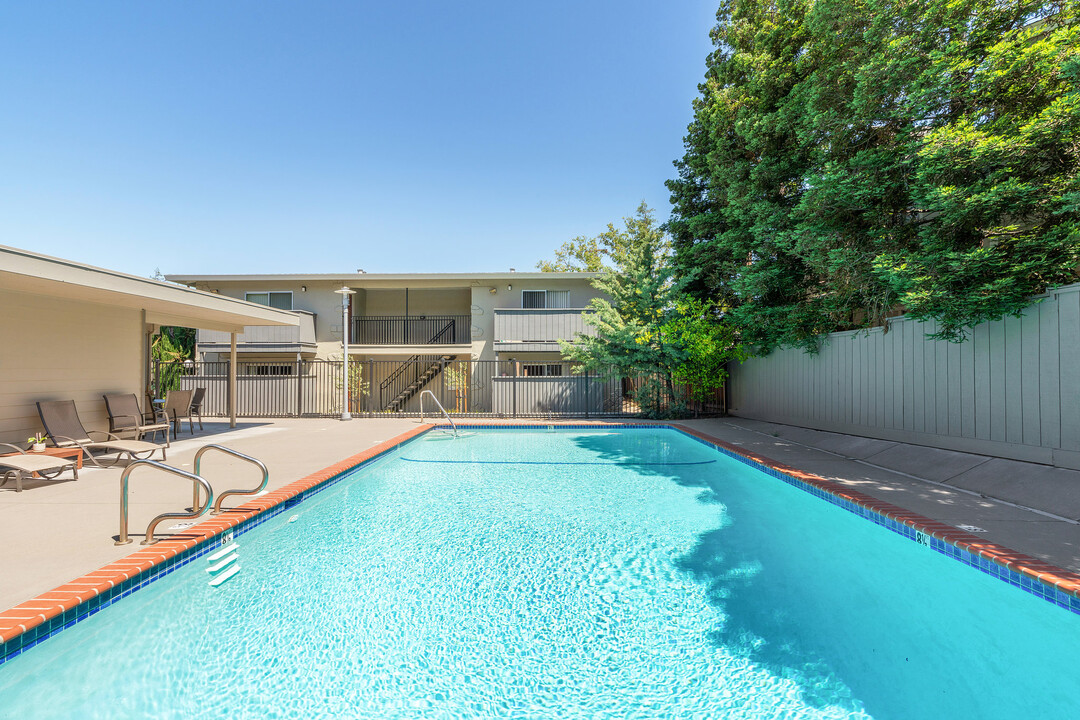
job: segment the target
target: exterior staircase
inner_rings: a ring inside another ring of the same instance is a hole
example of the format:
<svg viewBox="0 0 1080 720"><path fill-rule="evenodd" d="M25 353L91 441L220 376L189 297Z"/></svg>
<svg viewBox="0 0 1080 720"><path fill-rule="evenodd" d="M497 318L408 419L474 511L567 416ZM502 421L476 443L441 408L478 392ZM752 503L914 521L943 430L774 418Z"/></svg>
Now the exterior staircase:
<svg viewBox="0 0 1080 720"><path fill-rule="evenodd" d="M380 385L380 402L390 398L383 406L383 412L399 412L404 410L408 400L424 389L429 382L441 373L447 363L457 359L455 355L416 355L403 362L401 366Z"/></svg>

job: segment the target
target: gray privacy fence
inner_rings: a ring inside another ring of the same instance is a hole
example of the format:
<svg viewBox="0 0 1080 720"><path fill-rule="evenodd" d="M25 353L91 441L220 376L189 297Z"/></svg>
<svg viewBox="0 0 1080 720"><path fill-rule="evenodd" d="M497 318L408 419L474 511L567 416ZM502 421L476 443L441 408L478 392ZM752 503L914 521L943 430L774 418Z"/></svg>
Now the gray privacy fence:
<svg viewBox="0 0 1080 720"><path fill-rule="evenodd" d="M450 414L491 417L545 417L636 416L639 408L628 398L632 383L619 377L591 375L533 376L521 375L521 366L511 361L468 361L446 360L438 356L419 356L408 361L350 360L350 412L354 414L411 416L420 414L420 393L429 389ZM237 362L237 414L241 417L328 417L342 414L342 361L304 360L291 362L243 361ZM206 389L202 412L205 417L228 416L228 361L155 364L153 390L160 398L170 389ZM435 408L428 397L424 410L430 415Z"/></svg>
<svg viewBox="0 0 1080 720"><path fill-rule="evenodd" d="M1023 315L975 326L968 341L960 344L926 339L937 324L900 318L892 320L889 329L830 334L816 357L790 348L731 366L728 407L733 415L795 425L1076 468L1080 468L1080 285L1075 283L1035 299Z"/></svg>

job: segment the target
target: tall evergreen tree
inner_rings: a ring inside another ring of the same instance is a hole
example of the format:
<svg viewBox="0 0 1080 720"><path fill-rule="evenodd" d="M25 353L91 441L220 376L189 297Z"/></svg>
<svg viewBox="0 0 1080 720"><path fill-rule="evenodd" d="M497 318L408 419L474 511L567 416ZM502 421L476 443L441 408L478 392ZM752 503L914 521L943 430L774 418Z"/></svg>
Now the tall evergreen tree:
<svg viewBox="0 0 1080 720"><path fill-rule="evenodd" d="M668 182L674 210L667 227L673 238L679 275L696 277L689 287L694 293L726 308L748 342L769 348L792 337L814 337L824 329L815 316L817 289L805 262L790 249L791 213L803 191L802 180L808 168L808 147L799 134L801 117L790 109L797 100L793 96L809 69L799 61L806 52L804 18L811 3L807 0L727 0L721 4L712 38L717 48L708 59L708 69L686 140L687 153L677 164L680 178Z"/></svg>
<svg viewBox="0 0 1080 720"><path fill-rule="evenodd" d="M1080 40L1075 3L975 0L815 0L726 0L720 8L709 65L676 179L668 182L674 208L670 228L682 272L697 271L696 294L723 302L747 338L765 351L781 344L814 348L819 333L881 323L900 308L917 318L937 318L942 338L961 339L972 324L1022 311L1031 295L1076 278L1080 240L1080 147L1075 140L1080 129Z"/></svg>

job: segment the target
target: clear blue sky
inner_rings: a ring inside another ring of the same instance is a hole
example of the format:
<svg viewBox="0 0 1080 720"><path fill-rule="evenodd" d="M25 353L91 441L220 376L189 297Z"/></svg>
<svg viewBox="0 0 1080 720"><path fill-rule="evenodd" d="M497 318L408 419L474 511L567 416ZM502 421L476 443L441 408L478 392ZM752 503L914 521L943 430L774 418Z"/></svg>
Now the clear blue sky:
<svg viewBox="0 0 1080 720"><path fill-rule="evenodd" d="M0 243L136 274L282 272L411 272L528 270L574 235L595 235L646 200L664 220L670 212L664 181L672 176L708 52L717 0L596 0L417 2L6 2L0 8Z"/></svg>

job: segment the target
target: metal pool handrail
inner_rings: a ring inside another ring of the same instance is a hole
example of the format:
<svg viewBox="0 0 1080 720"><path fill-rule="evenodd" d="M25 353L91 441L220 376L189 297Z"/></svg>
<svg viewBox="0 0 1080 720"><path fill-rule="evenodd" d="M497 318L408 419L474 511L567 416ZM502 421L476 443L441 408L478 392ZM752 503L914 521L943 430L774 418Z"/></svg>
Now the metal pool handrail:
<svg viewBox="0 0 1080 720"><path fill-rule="evenodd" d="M454 438L458 438L458 431L457 427L437 398L431 390L423 390L420 395L420 422L423 423L424 419L423 399L425 395L430 395L434 402L453 429Z"/></svg>
<svg viewBox="0 0 1080 720"><path fill-rule="evenodd" d="M213 497L212 487L200 476L160 462L146 459L140 459L129 464L124 470L120 478L121 490L120 525L119 539L114 543L119 546L133 542L128 536L128 497L129 477L133 470L140 466L149 466L167 473L190 479L194 484L197 498L199 484L207 490L207 503L199 508L197 501L193 506L191 513L164 513L154 518L147 527L144 540L140 544L149 545L157 542L153 537L154 531L159 523L167 518L178 519L197 518L206 512Z"/></svg>
<svg viewBox="0 0 1080 720"><path fill-rule="evenodd" d="M225 491L219 494L211 514L215 515L223 512L221 506L224 499L229 496L236 495L254 495L262 491L268 483L269 473L265 464L257 459L226 447L215 444L208 444L197 451L194 461L194 470L196 475L200 475L201 458L208 450L216 450L256 465L262 472L262 479L259 486L251 490L234 489ZM194 489L192 508L197 507L199 502L199 493L197 484Z"/></svg>

